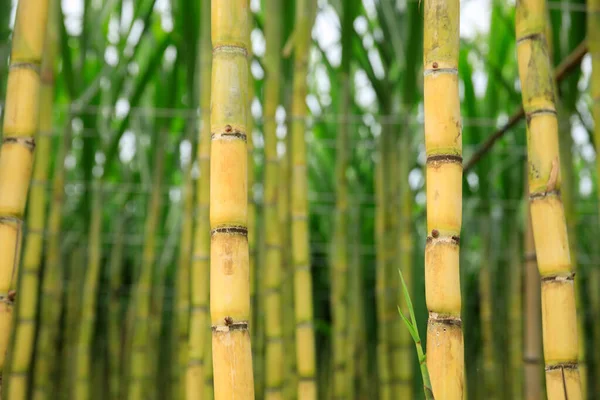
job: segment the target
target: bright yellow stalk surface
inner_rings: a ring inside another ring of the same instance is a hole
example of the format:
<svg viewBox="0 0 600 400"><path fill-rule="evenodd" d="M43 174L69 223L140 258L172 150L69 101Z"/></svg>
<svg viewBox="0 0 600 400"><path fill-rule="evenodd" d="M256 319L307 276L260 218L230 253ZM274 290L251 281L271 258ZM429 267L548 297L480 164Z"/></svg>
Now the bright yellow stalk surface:
<svg viewBox="0 0 600 400"><path fill-rule="evenodd" d="M247 121L249 116L248 97L248 72L249 11L247 0L212 0L211 27L213 54L211 104L210 213L211 242L210 267L210 308L212 331L213 372L215 399L254 399L251 344L248 327L250 314L248 228L248 186Z"/></svg>
<svg viewBox="0 0 600 400"><path fill-rule="evenodd" d="M93 202L89 237L88 262L82 293L80 323L77 336L76 368L75 399L85 400L93 397L91 390L93 390L92 381L92 343L96 318L97 289L100 278L101 264L102 195L100 182L95 182L92 197Z"/></svg>
<svg viewBox="0 0 600 400"><path fill-rule="evenodd" d="M400 267L410 295L413 295L412 285L413 277L413 257L414 247L412 221L413 194L408 182L408 178L412 161L410 141L411 130L406 129L400 140L400 163L399 174L400 188L399 229L398 246ZM414 343L406 326L400 326L397 355L398 365L398 377L400 381L400 386L398 394L400 398L413 398L413 359ZM396 302L401 305L403 314L409 316L409 311L402 295L402 291L399 286L396 292ZM392 271L394 279L399 280L398 271Z"/></svg>
<svg viewBox="0 0 600 400"><path fill-rule="evenodd" d="M459 21L459 0L426 0L424 4L424 86L425 142L427 158L427 242L425 252L425 269L426 301L429 312L427 335L427 363L435 398L447 400L462 400L464 395L464 344L462 331L459 262L459 247L462 213L462 132L458 85Z"/></svg>
<svg viewBox="0 0 600 400"><path fill-rule="evenodd" d="M383 157L385 145L383 139L383 134L379 138L379 159L375 166L375 194L376 200L375 223L376 263L376 307L378 327L377 332L377 359L378 381L379 398L382 400L391 400L391 395L389 381L389 364L386 322L386 280L385 255L386 251L385 238L385 212L384 165L384 157Z"/></svg>
<svg viewBox="0 0 600 400"><path fill-rule="evenodd" d="M509 358L511 375L511 388L512 400L523 400L523 294L523 270L524 264L519 241L519 235L516 234L511 238L510 247L511 256L510 261L510 282L509 311L508 316L511 335L510 341Z"/></svg>
<svg viewBox="0 0 600 400"><path fill-rule="evenodd" d="M264 190L265 270L261 272L261 277L264 281L264 290L266 349L265 398L269 400L283 399L284 358L281 290L282 272L281 234L280 230L277 205L278 201L278 166L276 124L275 116L279 102L281 75L282 22L280 18L271 18L266 20L265 25L266 50L264 63L266 70L264 112L265 164ZM275 15L281 15L281 0L267 0L265 8Z"/></svg>
<svg viewBox="0 0 600 400"><path fill-rule="evenodd" d="M0 333L0 371L4 370L5 358L11 332L14 295L8 293L16 286L18 259L23 215L32 172L35 137L39 125L40 81L40 67L45 39L49 0L22 0L18 3L16 16L8 78L2 142L0 150L0 324L3 328Z"/></svg>
<svg viewBox="0 0 600 400"><path fill-rule="evenodd" d="M523 339L524 345L523 355L524 359L524 398L528 400L538 400L542 399L542 365L541 322L539 273L537 267L535 248L529 210L529 206L527 204L525 241L524 245L525 251L525 277L524 281L525 299L524 309L525 317L524 335Z"/></svg>
<svg viewBox="0 0 600 400"><path fill-rule="evenodd" d="M25 399L29 385L28 373L31 369L33 352L35 341L35 320L37 312L39 275L43 252L43 242L46 217L46 188L48 180L49 163L52 129L52 113L54 97L55 60L57 49L57 3L52 1L52 8L49 13L47 33L41 70L39 129L36 139L37 150L35 159L27 222L28 228L23 263L18 290L21 294L17 306L17 317L14 340L9 361L10 365L6 391L8 398L15 399Z"/></svg>
<svg viewBox="0 0 600 400"><path fill-rule="evenodd" d="M577 360L578 356L577 322L573 276L564 211L560 196L561 184L557 119L551 70L544 33L546 22L545 2L541 0L517 0L516 21L517 55L522 90L523 104L527 119L529 190L530 206L538 266L541 278L542 315L544 356L546 367L546 382L548 398L577 400L582 398Z"/></svg>
<svg viewBox="0 0 600 400"><path fill-rule="evenodd" d="M600 0L587 0L587 41L592 61L591 90L591 95L593 103L592 110L592 114L594 121L594 139L597 149L600 144ZM590 292L592 296L593 312L595 322L594 327L594 343L600 344L600 336L600 306L598 284L600 284L600 270L597 268L591 268L590 273L590 281L595 282L595 286L591 288ZM596 165L597 175L600 183L600 157L596 157ZM596 365L600 365L600 352L596 351ZM597 391L600 390L600 379L596 379L596 385ZM600 190L598 194L600 198Z"/></svg>
<svg viewBox="0 0 600 400"><path fill-rule="evenodd" d="M315 342L313 320L313 308L312 279L310 259L308 219L308 185L305 136L307 108L305 101L307 92L308 59L311 40L311 32L316 6L316 0L296 0L296 6L294 40L294 69L291 134L292 138L292 178L291 201L292 229L292 246L294 269L294 294L296 329L296 347L298 382L298 400L310 400L317 399Z"/></svg>
<svg viewBox="0 0 600 400"><path fill-rule="evenodd" d="M192 172L192 165L190 160L190 164L186 166L185 174L184 193L184 218L182 223L178 272L177 298L178 296L177 317L178 330L177 333L177 342L178 364L176 374L177 378L175 392L177 398L185 399L186 388L185 379L188 362L188 354L190 311L190 272L193 226L193 220L187 217L193 215L194 202Z"/></svg>
<svg viewBox="0 0 600 400"><path fill-rule="evenodd" d="M289 228L291 219L290 210L290 190L291 186L290 177L290 165L291 159L289 143L289 134L286 138L286 150L279 162L279 193L278 204L279 220L281 232L282 256L282 295L284 352L286 356L285 360L284 391L284 398L289 399L294 399L297 391L296 357L294 315L294 305L293 264L292 260L290 236L291 232Z"/></svg>
<svg viewBox="0 0 600 400"><path fill-rule="evenodd" d="M212 369L212 360L208 357L210 323L209 322L209 288L210 222L209 218L210 166L210 89L212 57L210 38L210 0L201 0L201 9L200 34L198 57L200 96L200 106L201 116L198 143L198 160L200 171L196 194L197 214L195 225L193 256L191 270L191 299L189 349L186 390L188 400L198 400L205 399L205 383L207 376L207 369Z"/></svg>

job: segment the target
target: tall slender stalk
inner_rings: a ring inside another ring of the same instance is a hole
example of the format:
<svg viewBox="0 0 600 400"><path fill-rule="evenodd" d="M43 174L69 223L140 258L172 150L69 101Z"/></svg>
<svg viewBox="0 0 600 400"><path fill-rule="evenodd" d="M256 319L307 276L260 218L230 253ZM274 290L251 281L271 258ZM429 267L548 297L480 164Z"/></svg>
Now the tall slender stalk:
<svg viewBox="0 0 600 400"><path fill-rule="evenodd" d="M316 353L313 320L313 303L311 263L310 257L308 215L306 145L305 137L307 108L306 104L308 63L312 25L315 17L316 5L316 0L296 0L296 6L294 40L294 67L291 134L292 140L292 178L291 201L292 227L292 246L294 269L294 295L296 330L296 352L299 383L298 384L298 400L308 400L317 398L316 376Z"/></svg>
<svg viewBox="0 0 600 400"><path fill-rule="evenodd" d="M546 15L545 1L540 0L519 0L517 4L516 23L517 53L524 108L527 119L529 186L529 199L538 265L541 281L543 337L548 399L582 399L578 362L577 320L573 276L564 211L560 195L561 182L558 135L558 127L551 69L545 37Z"/></svg>
<svg viewBox="0 0 600 400"><path fill-rule="evenodd" d="M282 18L271 18L266 21L265 26L266 49L264 62L266 71L264 110L265 169L264 180L264 207L263 211L265 236L265 269L261 276L264 281L265 328L266 340L265 377L266 381L265 394L266 399L283 399L284 357L282 311L282 257L281 234L278 213L279 160L277 153L277 142L275 114L280 103L281 61L282 35ZM275 15L280 15L282 10L282 4L280 0L268 0L265 8Z"/></svg>
<svg viewBox="0 0 600 400"><path fill-rule="evenodd" d="M459 248L462 212L462 129L458 85L459 23L459 0L426 0L424 4L424 83L425 143L427 159L427 242L425 252L425 270L426 300L429 313L427 337L427 366L430 373L434 397L447 400L462 399L464 395L464 345L462 329L459 260Z"/></svg>
<svg viewBox="0 0 600 400"><path fill-rule="evenodd" d="M510 240L509 300L509 310L508 315L510 330L509 368L511 381L510 380L511 390L507 393L511 393L511 398L515 400L519 400L523 399L523 331L523 276L524 264L522 254L522 247L519 243L521 239L520 235L513 235Z"/></svg>
<svg viewBox="0 0 600 400"><path fill-rule="evenodd" d="M375 166L375 195L376 199L375 220L376 266L376 286L375 290L376 294L377 319L378 323L377 330L377 362L379 397L382 400L387 400L391 399L389 376L389 366L386 320L386 280L385 255L386 251L385 238L385 213L386 203L385 199L384 178L385 176L383 155L385 146L383 140L383 136L379 136L379 159Z"/></svg>
<svg viewBox="0 0 600 400"><path fill-rule="evenodd" d="M349 297L348 272L349 265L348 230L349 208L347 171L348 165L348 143L349 129L348 118L350 113L351 95L350 78L351 42L352 18L351 1L344 1L342 9L342 59L340 75L340 94L339 107L342 118L338 127L336 149L335 181L336 185L336 197L334 223L332 238L331 273L331 302L333 322L333 398L348 398L349 394L348 366L349 362L348 341L348 301Z"/></svg>
<svg viewBox="0 0 600 400"><path fill-rule="evenodd" d="M156 236L162 205L162 189L164 157L165 152L162 147L164 132L158 132L153 163L153 183L144 226L144 243L142 253L142 267L134 291L134 297L130 303L132 308L133 320L132 332L130 370L128 394L129 400L148 399L151 368L150 364L154 361L148 351L151 339L150 326L152 296L151 290L156 258Z"/></svg>
<svg viewBox="0 0 600 400"><path fill-rule="evenodd" d="M251 348L249 331L250 303L248 229L248 181L247 122L249 117L248 96L248 74L249 10L247 0L212 0L212 26L211 26L213 54L211 97L211 129L210 204L211 256L210 309L211 317L215 399L254 399L254 389Z"/></svg>
<svg viewBox="0 0 600 400"><path fill-rule="evenodd" d="M48 15L49 0L23 0L18 3L11 53L6 98L6 109L4 115L2 144L0 150L0 324L3 328L0 333L0 371L4 371L7 348L10 340L15 294L14 290L17 283L21 236L22 236L23 217L32 171L36 132L38 131L40 107L40 68L45 40ZM0 393L2 393L2 378L0 374Z"/></svg>
<svg viewBox="0 0 600 400"><path fill-rule="evenodd" d="M8 368L9 374L6 384L5 392L9 398L20 399L26 398L29 382L29 373L32 366L35 341L36 317L39 300L38 289L41 265L43 254L44 232L46 225L46 207L47 201L46 188L48 181L48 177L52 131L54 96L55 62L58 42L57 37L57 17L58 5L56 1L51 1L44 51L40 74L40 96L39 129L36 136L37 156L35 160L28 210L26 243L22 268L20 274L18 292L21 293L20 300L16 305L16 322L9 360Z"/></svg>
<svg viewBox="0 0 600 400"><path fill-rule="evenodd" d="M108 319L108 325L109 375L109 389L110 399L116 400L120 399L121 393L122 367L124 359L122 354L124 337L122 306L121 294L123 259L124 238L126 225L125 217L121 216L116 222L115 233L115 241L110 254L109 270L110 284L110 295L108 307L109 318Z"/></svg>
<svg viewBox="0 0 600 400"><path fill-rule="evenodd" d="M591 95L593 103L592 108L592 115L594 122L594 140L597 149L600 148L600 0L587 0L587 41L592 61L591 90ZM590 277L589 281L594 285L589 292L595 295L598 295L597 285L600 284L600 268L590 268ZM600 345L600 323L596 322L594 325L594 343L596 346ZM594 306L593 320L600 321L600 302L596 301L591 301ZM596 169L599 182L600 182L600 157L596 157ZM596 369L600 368L600 352L596 352ZM596 379L596 392L600 392L600 379ZM598 195L600 200L600 189Z"/></svg>
<svg viewBox="0 0 600 400"><path fill-rule="evenodd" d="M399 182L400 186L399 197L399 244L397 248L399 252L399 264L406 283L409 295L413 296L413 265L414 257L413 222L411 218L413 203L413 194L408 182L412 158L411 137L411 131L407 129L403 133L399 141L400 146L399 153ZM400 381L399 394L400 398L413 398L413 362L412 341L409 330L402 328L399 333L397 357L399 361L398 370L398 377ZM402 305L401 310L404 315L408 315L408 310L401 298L401 292L399 288L396 293L397 304ZM393 278L399 280L398 274Z"/></svg>
<svg viewBox="0 0 600 400"><path fill-rule="evenodd" d="M92 355L93 350L92 345L96 320L97 291L100 278L101 264L101 243L102 221L102 195L101 182L94 182L92 201L92 209L88 249L88 260L82 292L80 321L77 333L76 370L74 398L83 400L93 398L92 370L93 372Z"/></svg>
<svg viewBox="0 0 600 400"><path fill-rule="evenodd" d="M291 157L290 150L290 135L286 135L286 150L279 160L279 183L278 206L282 251L282 283L283 333L285 361L284 390L284 398L289 399L294 399L297 392L298 379L296 371L296 356L295 337L294 314L294 297L293 264L291 248L291 232L289 228L291 223L290 206L290 191L291 187L290 176Z"/></svg>
<svg viewBox="0 0 600 400"><path fill-rule="evenodd" d="M539 278L533 234L531 223L531 217L529 211L529 205L526 206L527 211L525 223L526 229L524 237L524 244L525 252L524 257L525 261L524 265L525 269L524 289L525 293L524 311L525 315L524 338L524 350L523 354L524 366L524 397L528 400L538 400L543 398L542 383L542 374L543 366L542 362L541 325L540 292Z"/></svg>
<svg viewBox="0 0 600 400"><path fill-rule="evenodd" d="M41 400L50 397L57 387L57 373L59 366L55 361L58 353L57 348L58 328L62 299L64 270L60 253L62 221L65 198L64 186L66 173L64 163L71 146L72 120L68 118L55 160L50 206L47 224L48 228L48 238L46 247L41 294L40 319L35 361L34 392L34 399ZM73 332L66 332L66 336L74 340ZM69 392L71 381L67 378L66 387ZM72 365L71 360L65 360L69 369ZM74 346L68 346L72 351Z"/></svg>
<svg viewBox="0 0 600 400"><path fill-rule="evenodd" d="M191 281L189 349L186 383L186 395L189 400L209 398L205 396L206 392L205 387L207 376L207 370L212 369L212 360L208 357L209 341L209 289L210 233L209 208L210 178L210 89L212 58L210 36L210 0L202 0L200 12L201 17L199 46L197 64L198 85L200 86L200 111L201 115L199 131L197 154L200 175L196 188L196 199L197 211L196 215L191 273Z"/></svg>
<svg viewBox="0 0 600 400"><path fill-rule="evenodd" d="M194 203L192 172L192 159L185 168L184 197L184 207L181 231L179 261L178 265L177 288L177 348L177 370L176 375L179 379L176 383L176 396L181 399L185 399L186 388L185 379L188 362L188 354L190 311L190 272L193 226L193 220L187 217L193 215Z"/></svg>

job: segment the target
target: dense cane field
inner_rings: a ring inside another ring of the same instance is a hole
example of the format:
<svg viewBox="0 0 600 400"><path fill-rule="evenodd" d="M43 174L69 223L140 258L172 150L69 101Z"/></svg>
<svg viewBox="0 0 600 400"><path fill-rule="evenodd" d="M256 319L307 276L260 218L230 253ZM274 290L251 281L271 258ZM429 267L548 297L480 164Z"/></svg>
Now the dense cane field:
<svg viewBox="0 0 600 400"><path fill-rule="evenodd" d="M142 399L508 399L600 399L600 234L597 146L600 142L600 0L37 0L0 1L0 112L3 120L0 156L0 378L2 399Z"/></svg>

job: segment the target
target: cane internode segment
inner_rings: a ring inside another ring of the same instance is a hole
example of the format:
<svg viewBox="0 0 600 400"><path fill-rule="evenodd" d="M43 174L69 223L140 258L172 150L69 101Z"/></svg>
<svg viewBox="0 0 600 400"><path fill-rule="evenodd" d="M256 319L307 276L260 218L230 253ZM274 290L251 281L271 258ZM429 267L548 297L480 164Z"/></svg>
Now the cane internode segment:
<svg viewBox="0 0 600 400"><path fill-rule="evenodd" d="M462 399L464 391L464 345L462 332L459 257L459 248L462 214L462 125L460 111L458 76L459 30L459 1L427 0L424 4L424 94L427 198L427 238L425 252L426 301L429 312L427 335L427 360L434 396L445 399Z"/></svg>
<svg viewBox="0 0 600 400"><path fill-rule="evenodd" d="M559 156L558 123L551 66L545 34L546 18L545 2L540 0L521 0L517 2L516 19L517 56L522 92L522 100L527 122L529 200L541 287L543 347L546 370L546 384L549 399L582 399L579 373L577 365L578 353L577 321L573 275L564 210L560 194L561 178Z"/></svg>
<svg viewBox="0 0 600 400"><path fill-rule="evenodd" d="M248 214L248 153L246 140L248 111L248 71L249 12L247 0L213 0L211 4L212 69L211 92L210 215L211 242L210 251L210 314L212 329L212 343L215 399L254 399L252 359L248 322L250 318L249 249L247 232Z"/></svg>
<svg viewBox="0 0 600 400"><path fill-rule="evenodd" d="M48 0L22 0L18 4L14 28L6 94L5 108L3 118L3 137L0 152L0 293L3 297L0 306L0 371L5 369L5 359L12 329L14 300L9 295L16 285L17 271L19 259L22 222L33 166L33 151L35 147L35 136L39 125L40 83L40 70L45 39L48 14ZM28 29L32 25L38 26L40 29ZM0 391L2 384L0 373Z"/></svg>

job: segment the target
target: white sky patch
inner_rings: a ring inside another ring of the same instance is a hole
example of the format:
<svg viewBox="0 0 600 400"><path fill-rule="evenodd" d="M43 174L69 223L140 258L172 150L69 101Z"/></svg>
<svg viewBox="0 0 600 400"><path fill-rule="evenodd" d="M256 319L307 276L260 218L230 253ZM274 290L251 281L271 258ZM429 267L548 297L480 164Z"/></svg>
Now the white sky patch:
<svg viewBox="0 0 600 400"><path fill-rule="evenodd" d="M317 116L321 115L322 111L318 100L313 94L309 94L306 98L306 102L308 107L311 111L311 115Z"/></svg>
<svg viewBox="0 0 600 400"><path fill-rule="evenodd" d="M175 203L179 203L181 200L182 195L181 190L182 189L178 187L174 187L169 189L169 198L171 202Z"/></svg>
<svg viewBox="0 0 600 400"><path fill-rule="evenodd" d="M354 28L359 35L364 35L368 30L368 22L364 15L359 15L355 20L353 24Z"/></svg>
<svg viewBox="0 0 600 400"><path fill-rule="evenodd" d="M582 170L581 176L580 174L579 189L580 195L583 197L588 197L592 192L593 187L593 183L591 177L588 175L584 175Z"/></svg>
<svg viewBox="0 0 600 400"><path fill-rule="evenodd" d="M573 119L572 122L571 134L574 142L577 145L581 146L589 143L589 139L587 131L584 126L580 123L579 119Z"/></svg>
<svg viewBox="0 0 600 400"><path fill-rule="evenodd" d="M79 35L82 31L83 4L83 0L61 0L62 7L65 18L65 28L69 34L75 36Z"/></svg>
<svg viewBox="0 0 600 400"><path fill-rule="evenodd" d="M488 78L487 74L481 70L478 69L473 72L472 77L473 84L476 97L483 98L486 90Z"/></svg>
<svg viewBox="0 0 600 400"><path fill-rule="evenodd" d="M339 66L341 61L340 28L339 18L332 7L327 5L317 14L312 34L326 54L329 61L334 67Z"/></svg>
<svg viewBox="0 0 600 400"><path fill-rule="evenodd" d="M460 36L467 39L474 39L479 34L487 34L490 28L491 6L491 0L467 0L461 2L460 17Z"/></svg>
<svg viewBox="0 0 600 400"><path fill-rule="evenodd" d="M420 189L423 186L424 182L423 174L422 169L419 168L415 168L409 172L408 181L409 185L412 190Z"/></svg>
<svg viewBox="0 0 600 400"><path fill-rule="evenodd" d="M133 19L134 11L133 0L124 0L123 3L121 15L121 32L124 36L126 34ZM164 3L165 9L167 6L167 1L158 0L157 3ZM158 4L155 4L155 10L161 10L158 8Z"/></svg>
<svg viewBox="0 0 600 400"><path fill-rule="evenodd" d="M133 23L132 27L131 32L128 38L127 39L127 45L132 47L138 44L142 33L144 28L144 24L142 20L138 19Z"/></svg>
<svg viewBox="0 0 600 400"><path fill-rule="evenodd" d="M265 53L266 46L266 42L262 31L258 29L253 29L251 33L252 50L255 55L259 57L263 57Z"/></svg>
<svg viewBox="0 0 600 400"><path fill-rule="evenodd" d="M136 139L134 134L130 131L125 131L121 138L119 142L119 157L122 163L129 163L133 158L136 152Z"/></svg>
<svg viewBox="0 0 600 400"><path fill-rule="evenodd" d="M262 115L262 106L259 100L255 97L252 102L251 107L251 113L254 119L260 119Z"/></svg>
<svg viewBox="0 0 600 400"><path fill-rule="evenodd" d="M107 46L105 51L104 58L105 62L109 65L113 67L117 65L118 63L119 58L118 51L116 47L112 45L108 46Z"/></svg>
<svg viewBox="0 0 600 400"><path fill-rule="evenodd" d="M363 5L367 14L370 19L372 19L376 18L377 13L376 11L375 0L363 0Z"/></svg>
<svg viewBox="0 0 600 400"><path fill-rule="evenodd" d="M121 119L125 117L129 111L130 107L130 104L128 100L124 98L121 98L117 100L115 107L115 114L118 119Z"/></svg>
<svg viewBox="0 0 600 400"><path fill-rule="evenodd" d="M376 95L365 72L362 70L357 70L354 75L355 95L355 100L358 105L363 108L367 108L372 107L376 100Z"/></svg>
<svg viewBox="0 0 600 400"><path fill-rule="evenodd" d="M11 13L9 20L9 24L11 31L13 28L16 15L16 8L17 0L12 0Z"/></svg>
<svg viewBox="0 0 600 400"><path fill-rule="evenodd" d="M95 162L98 164L102 165L105 163L106 159L106 157L104 153L100 151L97 151L95 154Z"/></svg>
<svg viewBox="0 0 600 400"><path fill-rule="evenodd" d="M182 140L179 146L180 158L180 162L181 166L184 166L189 164L192 159L192 145L190 141L186 139Z"/></svg>
<svg viewBox="0 0 600 400"><path fill-rule="evenodd" d="M64 163L64 167L68 170L72 170L76 165L76 157L72 154L68 154L65 158Z"/></svg>

